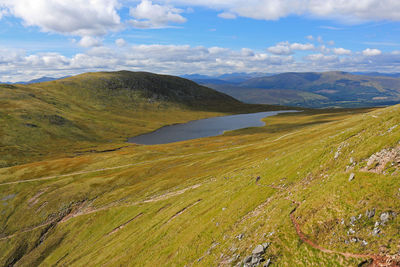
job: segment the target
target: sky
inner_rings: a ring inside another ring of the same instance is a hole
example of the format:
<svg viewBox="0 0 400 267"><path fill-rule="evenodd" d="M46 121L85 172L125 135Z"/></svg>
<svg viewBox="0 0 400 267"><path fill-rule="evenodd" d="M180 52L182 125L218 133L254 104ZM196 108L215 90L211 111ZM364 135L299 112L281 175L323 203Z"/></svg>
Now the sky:
<svg viewBox="0 0 400 267"><path fill-rule="evenodd" d="M201 74L215 76L226 73L244 72L279 73L283 72L328 71L336 70L354 72L400 72L400 0L192 0L36 0L0 0L0 82L24 81L45 76L59 77L93 71L114 71L118 70L147 71L172 75Z"/></svg>

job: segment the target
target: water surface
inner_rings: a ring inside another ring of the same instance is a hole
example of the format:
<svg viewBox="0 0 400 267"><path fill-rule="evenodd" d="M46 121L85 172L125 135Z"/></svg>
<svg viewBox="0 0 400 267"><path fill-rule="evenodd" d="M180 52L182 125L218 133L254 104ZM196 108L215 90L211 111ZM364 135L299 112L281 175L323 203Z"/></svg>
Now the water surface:
<svg viewBox="0 0 400 267"><path fill-rule="evenodd" d="M292 110L293 111L275 111L244 114L216 117L192 121L186 123L167 126L161 128L153 132L133 137L128 139L128 142L133 143L149 145L170 143L187 140L220 135L225 131L245 128L250 127L258 127L266 125L261 119L281 113L290 112L297 112Z"/></svg>

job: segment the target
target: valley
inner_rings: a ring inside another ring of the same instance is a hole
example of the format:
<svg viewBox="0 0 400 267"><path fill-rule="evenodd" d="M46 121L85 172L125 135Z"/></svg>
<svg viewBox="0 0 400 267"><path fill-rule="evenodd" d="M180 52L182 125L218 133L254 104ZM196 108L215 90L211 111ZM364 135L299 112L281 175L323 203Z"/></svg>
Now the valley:
<svg viewBox="0 0 400 267"><path fill-rule="evenodd" d="M256 77L249 76L241 79L240 73L237 80L233 79L234 73L230 80L213 79L209 78L207 79L193 78L194 81L234 97L237 99L246 103L265 104L274 104L315 108L338 108L382 106L398 104L400 102L399 93L400 79L395 75L387 75L379 73L354 74L345 72L336 71L326 72L282 73L273 75L263 76L260 74Z"/></svg>
<svg viewBox="0 0 400 267"><path fill-rule="evenodd" d="M151 130L157 124L151 124L146 128L133 124L116 133L107 133L105 137L122 136L107 144L101 139L88 143L77 142L72 146L38 158L27 157L27 161L0 168L0 265L8 266L65 265L83 266L114 265L149 266L228 266L244 264L248 259L255 262L263 261L278 266L307 266L317 262L325 266L388 263L384 266L398 262L399 191L398 182L399 165L396 156L399 138L400 110L398 106L384 108L304 110L300 112L290 112L264 118L265 126L227 131L222 135L159 145L126 144L123 134L136 127L137 133ZM160 118L159 125L198 118L235 113L225 105L225 110L206 112L187 107L169 108ZM244 105L221 94L221 101L229 101L236 109L250 112L278 107ZM95 111L103 118L116 114L113 107ZM34 85L32 89L53 88L54 82ZM72 102L80 108L86 108L86 102ZM110 103L120 96L116 95L106 97ZM67 141L51 140L58 146ZM100 122L95 116L92 125ZM148 113L155 108L146 106ZM96 124L99 129L107 125ZM45 130L48 124L40 124ZM74 122L72 115L68 120Z"/></svg>

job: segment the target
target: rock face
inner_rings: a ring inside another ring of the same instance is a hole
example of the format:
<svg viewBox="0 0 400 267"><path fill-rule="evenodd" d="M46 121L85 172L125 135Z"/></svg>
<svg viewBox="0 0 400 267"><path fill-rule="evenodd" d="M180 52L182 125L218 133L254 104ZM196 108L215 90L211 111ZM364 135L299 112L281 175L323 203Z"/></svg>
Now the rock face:
<svg viewBox="0 0 400 267"><path fill-rule="evenodd" d="M237 266L252 267L258 266L262 263L265 262L263 266L268 266L272 263L270 258L266 260L265 261L264 255L266 251L270 245L270 243L264 243L258 245L253 249L252 254L252 255L245 257L242 263L238 263L240 264Z"/></svg>

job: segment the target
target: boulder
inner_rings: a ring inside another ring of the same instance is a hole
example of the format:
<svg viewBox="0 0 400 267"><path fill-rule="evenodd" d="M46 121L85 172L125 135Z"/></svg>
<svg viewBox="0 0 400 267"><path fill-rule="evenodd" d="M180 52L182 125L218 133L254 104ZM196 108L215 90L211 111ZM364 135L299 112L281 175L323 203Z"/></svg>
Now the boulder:
<svg viewBox="0 0 400 267"><path fill-rule="evenodd" d="M257 245L252 252L253 255L260 255L264 254L265 250L264 246L262 245Z"/></svg>
<svg viewBox="0 0 400 267"><path fill-rule="evenodd" d="M381 223L384 224L388 221L390 217L390 213L388 212L383 212L380 216Z"/></svg>
<svg viewBox="0 0 400 267"><path fill-rule="evenodd" d="M375 227L372 232L372 235L377 236L378 236L381 231L379 228Z"/></svg>
<svg viewBox="0 0 400 267"><path fill-rule="evenodd" d="M349 177L348 181L352 181L355 177L355 174L353 173L351 173Z"/></svg>
<svg viewBox="0 0 400 267"><path fill-rule="evenodd" d="M246 263L250 263L252 260L252 256L247 256L244 260L243 262Z"/></svg>

